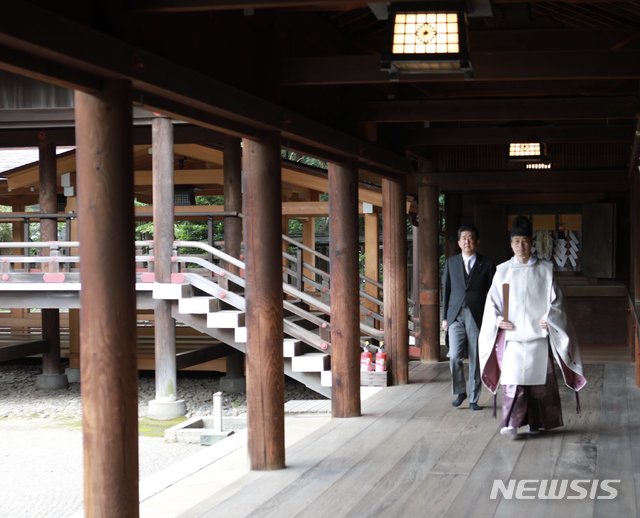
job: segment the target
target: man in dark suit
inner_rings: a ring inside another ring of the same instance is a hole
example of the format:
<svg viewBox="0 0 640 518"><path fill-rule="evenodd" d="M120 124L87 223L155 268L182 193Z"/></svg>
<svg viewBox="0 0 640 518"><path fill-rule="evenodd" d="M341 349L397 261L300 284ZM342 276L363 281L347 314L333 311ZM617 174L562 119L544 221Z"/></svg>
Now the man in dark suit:
<svg viewBox="0 0 640 518"><path fill-rule="evenodd" d="M478 338L486 297L495 272L495 263L488 258L476 253L479 243L479 234L477 228L472 225L462 225L458 230L458 245L462 252L447 259L442 279L443 293L443 312L442 329L448 333L450 366L452 378L452 393L457 396L452 402L453 407L458 407L467 397L467 393L463 363L466 349L469 360L469 407L473 410L480 410L478 403L481 387L481 381L478 357Z"/></svg>

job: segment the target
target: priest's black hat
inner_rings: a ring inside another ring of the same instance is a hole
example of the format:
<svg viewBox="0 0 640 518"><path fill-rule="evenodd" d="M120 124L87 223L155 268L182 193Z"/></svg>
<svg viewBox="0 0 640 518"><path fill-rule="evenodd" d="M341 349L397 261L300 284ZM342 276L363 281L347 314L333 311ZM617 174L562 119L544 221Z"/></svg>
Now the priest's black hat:
<svg viewBox="0 0 640 518"><path fill-rule="evenodd" d="M512 226L511 233L511 237L517 236L532 237L532 225L529 219L525 216L516 216L513 221Z"/></svg>

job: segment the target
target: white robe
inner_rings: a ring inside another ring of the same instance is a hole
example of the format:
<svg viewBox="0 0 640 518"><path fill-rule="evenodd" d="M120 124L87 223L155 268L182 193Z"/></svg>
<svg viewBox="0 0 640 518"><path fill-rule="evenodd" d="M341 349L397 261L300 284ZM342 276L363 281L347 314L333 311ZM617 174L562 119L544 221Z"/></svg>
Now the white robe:
<svg viewBox="0 0 640 518"><path fill-rule="evenodd" d="M562 301L562 295L554 280L552 263L532 256L527 264L520 263L515 258L498 265L491 287L487 296L479 339L479 356L483 383L495 394L497 383L515 385L540 385L545 384L548 356L548 343L550 343L554 358L562 370L565 383L574 390L580 390L586 383L583 374L582 365L574 334L566 319ZM512 330L506 330L500 338L504 340L504 350L497 353L496 342L500 323L503 319L503 284L509 284L509 299L508 318L516 327ZM539 320L547 320L549 331L540 328Z"/></svg>

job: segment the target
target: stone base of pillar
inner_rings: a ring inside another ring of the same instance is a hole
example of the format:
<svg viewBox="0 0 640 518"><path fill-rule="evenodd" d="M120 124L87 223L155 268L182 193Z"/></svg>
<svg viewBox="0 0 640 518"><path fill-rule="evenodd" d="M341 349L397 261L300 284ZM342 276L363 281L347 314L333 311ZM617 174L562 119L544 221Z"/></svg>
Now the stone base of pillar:
<svg viewBox="0 0 640 518"><path fill-rule="evenodd" d="M65 368L65 373L67 377L69 383L79 383L81 379L80 370L81 369L75 368Z"/></svg>
<svg viewBox="0 0 640 518"><path fill-rule="evenodd" d="M185 416L187 411L185 400L161 399L155 399L148 402L147 417L159 420L169 420Z"/></svg>
<svg viewBox="0 0 640 518"><path fill-rule="evenodd" d="M36 377L36 388L42 390L55 390L64 389L68 387L68 379L66 374L41 374Z"/></svg>
<svg viewBox="0 0 640 518"><path fill-rule="evenodd" d="M242 377L235 377L223 376L220 381L220 388L223 392L238 393L246 393L246 378Z"/></svg>

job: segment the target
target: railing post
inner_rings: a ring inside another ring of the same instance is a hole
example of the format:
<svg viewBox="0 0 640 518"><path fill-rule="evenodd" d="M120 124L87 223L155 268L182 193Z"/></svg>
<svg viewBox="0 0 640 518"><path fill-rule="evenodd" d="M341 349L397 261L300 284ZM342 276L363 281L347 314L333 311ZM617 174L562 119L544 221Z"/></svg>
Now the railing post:
<svg viewBox="0 0 640 518"><path fill-rule="evenodd" d="M303 253L299 246L296 250L296 288L300 291L304 291L303 270Z"/></svg>
<svg viewBox="0 0 640 518"><path fill-rule="evenodd" d="M55 259L60 255L59 249L57 245L51 245L49 256L50 258L48 266L48 271L58 273L60 270L59 262Z"/></svg>
<svg viewBox="0 0 640 518"><path fill-rule="evenodd" d="M177 259L179 255L178 247L174 244L173 246L172 244L171 265L171 272L174 273L179 273L181 270L181 266L178 260Z"/></svg>

